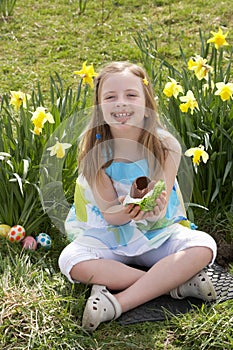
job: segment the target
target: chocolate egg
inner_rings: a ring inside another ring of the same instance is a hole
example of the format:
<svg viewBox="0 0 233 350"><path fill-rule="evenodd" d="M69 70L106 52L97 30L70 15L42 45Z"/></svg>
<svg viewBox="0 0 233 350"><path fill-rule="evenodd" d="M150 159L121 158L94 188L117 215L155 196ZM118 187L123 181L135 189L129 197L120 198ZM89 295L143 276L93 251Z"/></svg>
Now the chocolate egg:
<svg viewBox="0 0 233 350"><path fill-rule="evenodd" d="M148 186L151 181L148 177L144 176L136 178L132 184L130 192L130 197L133 198L142 198L149 192L149 188Z"/></svg>

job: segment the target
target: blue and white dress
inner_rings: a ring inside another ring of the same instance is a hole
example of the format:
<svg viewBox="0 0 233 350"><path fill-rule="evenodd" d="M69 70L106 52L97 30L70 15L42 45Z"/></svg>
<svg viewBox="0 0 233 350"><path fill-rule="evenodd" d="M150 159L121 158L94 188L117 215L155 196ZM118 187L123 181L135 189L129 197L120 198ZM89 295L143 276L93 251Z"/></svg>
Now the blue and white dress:
<svg viewBox="0 0 233 350"><path fill-rule="evenodd" d="M137 221L132 220L128 223L123 225L111 225L104 219L96 203L91 189L83 175L79 175L77 179L74 198L74 203L69 212L65 225L66 232L70 241L75 241L81 245L92 245L99 248L103 248L113 250L116 254L130 256L135 256L140 255L152 249L158 248L162 244L171 236L174 230L173 224L187 219L179 189L177 180L174 185L169 200L167 210L165 217L155 222L145 220ZM132 183L137 177L144 176L149 176L149 169L147 159L143 159L135 162L126 163L122 162L112 162L110 166L105 169L106 174L111 178L114 187L118 196L125 196L129 193Z"/></svg>

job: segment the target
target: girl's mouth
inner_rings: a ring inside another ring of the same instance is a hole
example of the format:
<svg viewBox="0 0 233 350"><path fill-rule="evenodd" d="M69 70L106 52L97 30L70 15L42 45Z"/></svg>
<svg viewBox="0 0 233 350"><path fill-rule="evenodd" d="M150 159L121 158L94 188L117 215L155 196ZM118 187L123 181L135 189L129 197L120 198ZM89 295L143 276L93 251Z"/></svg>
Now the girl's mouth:
<svg viewBox="0 0 233 350"><path fill-rule="evenodd" d="M129 120L133 113L131 112L132 113L126 112L117 112L115 113L111 113L112 117L114 117L114 119L118 122L122 124L124 124L128 121L126 120Z"/></svg>

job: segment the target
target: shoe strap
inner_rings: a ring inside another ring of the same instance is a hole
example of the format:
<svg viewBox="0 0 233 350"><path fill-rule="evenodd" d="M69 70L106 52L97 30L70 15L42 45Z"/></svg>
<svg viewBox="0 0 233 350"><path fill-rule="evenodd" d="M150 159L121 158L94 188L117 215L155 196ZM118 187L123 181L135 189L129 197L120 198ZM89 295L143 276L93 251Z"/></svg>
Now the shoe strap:
<svg viewBox="0 0 233 350"><path fill-rule="evenodd" d="M175 299L184 299L184 297L180 296L178 293L178 288L176 288L170 291L170 296Z"/></svg>

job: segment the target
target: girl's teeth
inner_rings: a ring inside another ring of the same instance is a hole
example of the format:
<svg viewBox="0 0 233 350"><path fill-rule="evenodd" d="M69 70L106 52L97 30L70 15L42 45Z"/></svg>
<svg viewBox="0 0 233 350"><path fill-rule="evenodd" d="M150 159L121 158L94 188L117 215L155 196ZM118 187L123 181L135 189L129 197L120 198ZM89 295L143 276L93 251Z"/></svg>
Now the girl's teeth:
<svg viewBox="0 0 233 350"><path fill-rule="evenodd" d="M129 113L119 113L115 114L115 116L120 118L121 117L128 117L129 115Z"/></svg>

